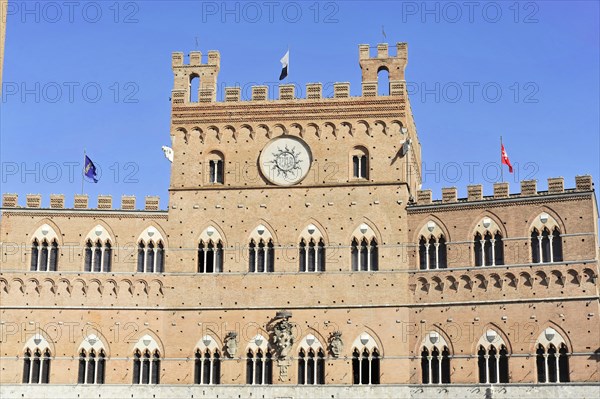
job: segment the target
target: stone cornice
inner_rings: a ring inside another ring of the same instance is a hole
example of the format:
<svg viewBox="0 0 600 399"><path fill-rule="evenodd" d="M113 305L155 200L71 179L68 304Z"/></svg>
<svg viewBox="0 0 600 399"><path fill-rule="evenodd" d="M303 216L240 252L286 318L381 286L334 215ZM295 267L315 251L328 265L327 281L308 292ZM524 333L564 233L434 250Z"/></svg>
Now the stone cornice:
<svg viewBox="0 0 600 399"><path fill-rule="evenodd" d="M366 98L360 97L345 99L331 99L315 100L265 101L256 102L248 101L217 103L198 103L182 106L173 107L172 114L172 125L176 125L196 123L207 124L240 123L274 121L323 120L386 118L393 116L405 117L407 100L405 96Z"/></svg>

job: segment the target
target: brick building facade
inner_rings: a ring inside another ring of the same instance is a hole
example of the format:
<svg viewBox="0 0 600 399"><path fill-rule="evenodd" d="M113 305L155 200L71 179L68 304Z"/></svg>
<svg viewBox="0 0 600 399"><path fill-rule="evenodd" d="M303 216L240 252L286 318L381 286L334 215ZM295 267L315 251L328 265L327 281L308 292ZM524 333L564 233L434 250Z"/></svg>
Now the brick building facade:
<svg viewBox="0 0 600 399"><path fill-rule="evenodd" d="M362 72L362 96L350 97L348 83L335 83L333 98L323 98L321 84L307 84L307 98L296 98L294 85L280 85L278 100L269 99L267 86L254 86L250 101L241 101L240 88L226 88L224 102L215 101L221 54L192 52L185 63L183 53L173 53L171 142L174 155L167 208L161 211L157 197L146 197L144 209L136 209L136 198L124 195L119 206L109 196L99 197L95 208L86 195L76 195L73 208L66 209L63 195L53 195L45 208L39 195L28 195L23 205L15 194L4 194L2 206L0 290L2 329L0 381L6 394L29 392L24 386L43 382L64 387L89 384L226 385L271 385L283 388L299 385L372 388L406 384L460 386L467 384L583 384L583 392L594 392L599 381L598 214L591 176L577 176L574 188L565 188L562 178L548 179L548 191L538 191L535 181L522 181L519 194L511 194L507 183L496 183L493 195L483 195L481 185L468 186L468 198L457 198L457 188L443 189L442 200L433 200L430 190L421 190L421 148L404 83L408 45L400 42L391 53L383 43L372 56L368 45L359 46L359 61ZM377 73L384 68L389 74L389 96L377 95ZM190 92L194 79L200 79L197 93Z"/></svg>

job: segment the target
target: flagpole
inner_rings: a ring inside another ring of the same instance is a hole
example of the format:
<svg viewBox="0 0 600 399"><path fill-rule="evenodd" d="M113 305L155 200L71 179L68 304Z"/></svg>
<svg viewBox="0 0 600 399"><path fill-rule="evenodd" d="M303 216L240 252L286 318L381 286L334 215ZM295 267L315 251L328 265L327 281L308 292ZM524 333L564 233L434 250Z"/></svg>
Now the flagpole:
<svg viewBox="0 0 600 399"><path fill-rule="evenodd" d="M500 164L501 172L501 182L504 182L503 177L503 168L502 164L503 164L502 152L503 144L502 140L502 136L500 136L501 150L501 160Z"/></svg>
<svg viewBox="0 0 600 399"><path fill-rule="evenodd" d="M86 151L84 147L84 163L82 171L82 176L81 189L81 193L83 196L84 192L84 177L85 165Z"/></svg>

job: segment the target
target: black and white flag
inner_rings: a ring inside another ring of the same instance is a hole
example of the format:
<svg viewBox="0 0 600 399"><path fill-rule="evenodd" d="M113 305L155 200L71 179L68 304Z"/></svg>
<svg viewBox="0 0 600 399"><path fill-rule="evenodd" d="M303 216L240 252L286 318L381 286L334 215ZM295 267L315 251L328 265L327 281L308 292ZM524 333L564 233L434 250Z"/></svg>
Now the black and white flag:
<svg viewBox="0 0 600 399"><path fill-rule="evenodd" d="M280 75L279 80L283 80L284 79L288 76L289 62L289 49L283 57L282 57L280 61L282 65L282 70Z"/></svg>

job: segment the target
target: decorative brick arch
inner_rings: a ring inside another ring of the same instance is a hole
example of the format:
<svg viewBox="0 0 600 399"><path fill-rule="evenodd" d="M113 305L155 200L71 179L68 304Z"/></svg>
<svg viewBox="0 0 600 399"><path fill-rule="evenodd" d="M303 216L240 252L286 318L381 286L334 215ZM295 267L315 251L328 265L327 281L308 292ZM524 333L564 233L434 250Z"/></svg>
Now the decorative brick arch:
<svg viewBox="0 0 600 399"><path fill-rule="evenodd" d="M449 230L445 223L438 217L432 214L428 214L418 226L418 228L414 230L412 243L418 243L421 236L428 238L433 235L438 239L442 233L448 242L451 242L451 238ZM435 224L434 230L430 232L428 228L430 222L436 223Z"/></svg>
<svg viewBox="0 0 600 399"><path fill-rule="evenodd" d="M524 237L529 237L535 227L540 233L546 226L552 233L554 227L558 227L561 234L566 234L566 227L563 220L560 217L553 209L547 206L542 206L529 214L528 219L528 224L527 229L524 233ZM548 215L548 219L546 223L541 222L541 217L544 213Z"/></svg>

